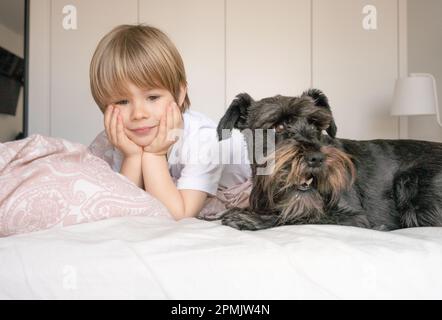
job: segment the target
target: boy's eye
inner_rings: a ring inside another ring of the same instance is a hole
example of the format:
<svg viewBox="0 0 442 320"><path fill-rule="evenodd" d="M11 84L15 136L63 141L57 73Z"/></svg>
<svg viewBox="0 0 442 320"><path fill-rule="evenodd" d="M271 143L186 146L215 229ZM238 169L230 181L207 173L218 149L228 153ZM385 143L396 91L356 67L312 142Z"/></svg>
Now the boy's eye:
<svg viewBox="0 0 442 320"><path fill-rule="evenodd" d="M148 96L148 98L150 101L154 101L158 99L160 96L156 95L150 95L152 96Z"/></svg>
<svg viewBox="0 0 442 320"><path fill-rule="evenodd" d="M120 100L118 101L114 104L121 105L125 105L129 103L128 100Z"/></svg>

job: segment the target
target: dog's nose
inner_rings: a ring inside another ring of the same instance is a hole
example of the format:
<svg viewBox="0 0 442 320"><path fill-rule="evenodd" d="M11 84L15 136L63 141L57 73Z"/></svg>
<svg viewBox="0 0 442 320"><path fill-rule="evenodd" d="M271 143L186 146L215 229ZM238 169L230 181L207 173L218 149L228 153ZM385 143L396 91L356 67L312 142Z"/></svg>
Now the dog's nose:
<svg viewBox="0 0 442 320"><path fill-rule="evenodd" d="M310 167L320 167L322 164L324 160L324 154L320 152L315 152L308 154L306 157L307 162Z"/></svg>

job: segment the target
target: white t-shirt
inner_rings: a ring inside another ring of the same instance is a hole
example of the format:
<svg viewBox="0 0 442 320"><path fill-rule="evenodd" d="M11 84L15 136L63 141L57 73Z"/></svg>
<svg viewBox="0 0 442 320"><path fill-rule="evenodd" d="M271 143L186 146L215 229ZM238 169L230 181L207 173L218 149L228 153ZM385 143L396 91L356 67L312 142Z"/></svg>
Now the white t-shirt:
<svg viewBox="0 0 442 320"><path fill-rule="evenodd" d="M231 138L219 142L217 137L216 128L216 124L209 118L203 114L195 111L188 110L182 114L184 124L182 136L169 150L167 158L169 165L169 171L178 189L189 189L202 191L212 195L216 195L218 188L222 189L243 183L251 176L251 171L247 154L247 147L243 135L237 130L233 130ZM112 155L113 170L120 173L123 157L121 153L118 149L114 148Z"/></svg>

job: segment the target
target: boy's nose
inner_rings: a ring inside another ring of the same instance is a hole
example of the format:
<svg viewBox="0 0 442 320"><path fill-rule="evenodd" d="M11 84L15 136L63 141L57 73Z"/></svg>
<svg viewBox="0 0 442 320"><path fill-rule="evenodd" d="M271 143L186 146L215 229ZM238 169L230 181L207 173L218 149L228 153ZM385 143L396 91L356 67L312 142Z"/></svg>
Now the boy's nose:
<svg viewBox="0 0 442 320"><path fill-rule="evenodd" d="M146 108L145 109L143 103L135 103L132 112L132 116L134 119L138 119L146 117L148 117L148 112Z"/></svg>

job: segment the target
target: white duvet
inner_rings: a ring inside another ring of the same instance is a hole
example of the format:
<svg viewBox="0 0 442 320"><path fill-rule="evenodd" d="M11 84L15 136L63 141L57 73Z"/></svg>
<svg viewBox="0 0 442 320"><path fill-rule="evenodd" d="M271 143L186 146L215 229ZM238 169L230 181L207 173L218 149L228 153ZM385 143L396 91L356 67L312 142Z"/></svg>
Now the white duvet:
<svg viewBox="0 0 442 320"><path fill-rule="evenodd" d="M0 239L0 298L5 299L442 299L442 228L418 228L384 232L351 227L310 225L281 227L256 232L240 231L212 222L191 219L175 222L163 217L124 217L19 235Z"/></svg>

